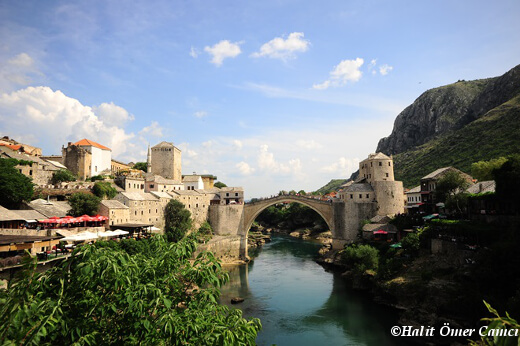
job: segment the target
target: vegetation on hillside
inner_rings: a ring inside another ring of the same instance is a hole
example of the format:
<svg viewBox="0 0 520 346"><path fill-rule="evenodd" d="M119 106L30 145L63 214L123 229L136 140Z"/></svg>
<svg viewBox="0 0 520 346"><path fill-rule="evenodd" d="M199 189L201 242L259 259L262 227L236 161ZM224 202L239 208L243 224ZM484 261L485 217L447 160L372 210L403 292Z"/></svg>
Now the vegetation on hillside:
<svg viewBox="0 0 520 346"><path fill-rule="evenodd" d="M403 181L405 187L411 188L419 184L420 178L439 168L449 166L457 168L466 173L470 173L472 163L484 160L490 160L520 152L520 95L487 113L482 117L450 134L434 140L406 152L394 155L395 179Z"/></svg>
<svg viewBox="0 0 520 346"><path fill-rule="evenodd" d="M144 172L147 172L147 162L136 162L132 168L135 169L140 170Z"/></svg>
<svg viewBox="0 0 520 346"><path fill-rule="evenodd" d="M62 182L70 182L75 181L77 180L77 176L75 175L70 171L66 169L60 169L54 173L51 180L52 184L58 184Z"/></svg>
<svg viewBox="0 0 520 346"><path fill-rule="evenodd" d="M324 195L329 193L333 191L337 191L341 185L345 183L347 179L332 179L331 181L324 186L317 190L315 192L320 195Z"/></svg>
<svg viewBox="0 0 520 346"><path fill-rule="evenodd" d="M99 181L94 184L92 191L98 198L104 199L102 198L111 199L113 198L117 195L117 191L109 182Z"/></svg>
<svg viewBox="0 0 520 346"><path fill-rule="evenodd" d="M41 274L36 271L36 259L31 259L20 276L9 283L8 289L0 289L0 340L6 345L253 345L261 325L258 319L245 320L238 309L231 309L218 303L219 289L228 279L228 274L223 271L217 259L210 252L203 252L193 259L197 241L194 234L177 243L170 243L162 237L154 237L148 240L115 242L99 242L76 249L72 256Z"/></svg>

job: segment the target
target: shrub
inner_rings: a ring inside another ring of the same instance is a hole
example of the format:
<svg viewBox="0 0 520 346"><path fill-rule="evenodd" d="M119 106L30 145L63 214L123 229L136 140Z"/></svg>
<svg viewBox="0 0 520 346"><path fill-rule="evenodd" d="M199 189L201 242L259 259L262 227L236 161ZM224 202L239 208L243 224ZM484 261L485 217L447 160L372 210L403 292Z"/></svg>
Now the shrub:
<svg viewBox="0 0 520 346"><path fill-rule="evenodd" d="M68 182L75 181L78 179L77 178L73 173L66 169L61 169L59 170L53 174L52 181L51 179L52 184L58 184L62 182Z"/></svg>
<svg viewBox="0 0 520 346"><path fill-rule="evenodd" d="M345 249L342 253L342 261L347 265L352 266L355 271L359 274L363 274L365 271L370 270L377 271L379 264L379 254L378 250L373 247L369 245L360 245L352 244Z"/></svg>

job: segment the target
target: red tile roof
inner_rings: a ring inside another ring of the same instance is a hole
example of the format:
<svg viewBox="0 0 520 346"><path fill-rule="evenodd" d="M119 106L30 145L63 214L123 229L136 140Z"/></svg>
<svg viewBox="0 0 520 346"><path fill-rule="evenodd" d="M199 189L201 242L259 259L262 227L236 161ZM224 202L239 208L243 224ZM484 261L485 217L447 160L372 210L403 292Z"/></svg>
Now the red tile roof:
<svg viewBox="0 0 520 346"><path fill-rule="evenodd" d="M11 149L16 151L18 150L22 147L21 145L17 145L11 144L0 143L0 146L5 146Z"/></svg>
<svg viewBox="0 0 520 346"><path fill-rule="evenodd" d="M96 147L103 150L111 150L111 149L98 143L88 139L83 139L75 143L74 144L74 145L81 146L91 146Z"/></svg>

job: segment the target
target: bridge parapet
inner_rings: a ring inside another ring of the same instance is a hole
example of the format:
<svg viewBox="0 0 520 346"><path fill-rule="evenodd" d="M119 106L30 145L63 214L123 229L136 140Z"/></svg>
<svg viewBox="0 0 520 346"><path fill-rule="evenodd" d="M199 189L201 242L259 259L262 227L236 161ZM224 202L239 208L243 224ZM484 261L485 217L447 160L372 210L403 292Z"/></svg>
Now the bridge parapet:
<svg viewBox="0 0 520 346"><path fill-rule="evenodd" d="M246 202L245 205L254 205L256 204L263 203L271 201L278 201L282 202L289 198L289 199L294 200L296 201L294 202L298 202L301 200L306 200L304 201L310 200L314 202L328 205L332 202L330 201L323 201L323 200L311 197L302 196L296 195L278 195L280 196L276 196L267 198L257 199L253 201Z"/></svg>

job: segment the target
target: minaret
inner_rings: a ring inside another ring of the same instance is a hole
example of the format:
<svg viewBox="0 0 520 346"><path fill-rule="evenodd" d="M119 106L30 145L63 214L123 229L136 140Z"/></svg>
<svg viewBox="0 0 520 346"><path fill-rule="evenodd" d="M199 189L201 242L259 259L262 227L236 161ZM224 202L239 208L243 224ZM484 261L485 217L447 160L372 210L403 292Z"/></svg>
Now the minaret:
<svg viewBox="0 0 520 346"><path fill-rule="evenodd" d="M151 153L150 144L148 144L147 162L147 173L151 173L152 172L152 168Z"/></svg>

